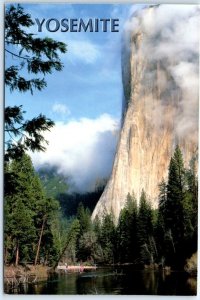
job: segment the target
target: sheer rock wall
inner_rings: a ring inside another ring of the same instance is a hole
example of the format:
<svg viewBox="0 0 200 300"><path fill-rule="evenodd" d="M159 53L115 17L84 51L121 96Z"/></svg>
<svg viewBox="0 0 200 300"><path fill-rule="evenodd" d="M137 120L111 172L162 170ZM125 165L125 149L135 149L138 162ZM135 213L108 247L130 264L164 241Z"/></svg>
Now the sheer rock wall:
<svg viewBox="0 0 200 300"><path fill-rule="evenodd" d="M153 206L157 208L158 202L158 184L161 180L166 178L170 159L174 151L176 144L179 144L183 153L185 162L188 163L192 156L197 151L198 135L198 91L193 91L193 94L184 90L182 86L177 81L172 71L180 62L180 57L167 55L163 56L155 55L153 51L159 47L162 40L161 32L157 31L156 35L145 32L145 27L142 23L143 19L147 14L151 14L152 22L156 22L156 14L157 7L153 7L143 12L143 14L133 16L131 22L131 28L124 33L124 45L122 51L122 73L124 93L123 118L121 132L114 162L112 173L107 185L92 215L93 220L97 216L101 217L106 213L112 212L117 220L119 216L120 210L124 207L128 193L134 193L138 202L140 197L142 189L144 189ZM194 106L191 110L189 117L187 109L191 97L196 97L190 104ZM188 118L194 118L190 125L188 122ZM137 21L137 26L134 25L133 19ZM185 123L189 124L183 128Z"/></svg>

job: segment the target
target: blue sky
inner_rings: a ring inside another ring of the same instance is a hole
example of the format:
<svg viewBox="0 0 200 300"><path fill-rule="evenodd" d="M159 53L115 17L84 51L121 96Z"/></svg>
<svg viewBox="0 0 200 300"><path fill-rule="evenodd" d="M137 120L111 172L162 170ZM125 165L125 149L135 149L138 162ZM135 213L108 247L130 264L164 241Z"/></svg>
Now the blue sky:
<svg viewBox="0 0 200 300"><path fill-rule="evenodd" d="M80 191L92 190L98 178L108 178L111 171L119 134L122 100L121 55L121 41L124 23L133 12L142 5L102 5L84 4L80 5L60 4L22 4L26 12L31 14L33 21L35 18L42 19L55 18L59 20L63 18L82 18L86 20L90 18L119 18L120 29L118 33L104 32L92 33L82 32L78 33L62 32L51 33L46 30L41 33L37 33L37 25L32 26L29 31L41 37L47 36L67 44L68 53L60 55L65 68L60 72L55 72L45 77L48 86L40 92L34 90L34 94L13 92L6 89L6 105L23 105L27 118L35 117L41 113L55 121L55 125L51 132L45 134L45 138L50 142L45 153L30 153L35 167L38 168L44 165L56 166L60 172L71 178L72 185ZM12 59L7 53L5 59L6 65L16 64L16 58Z"/></svg>
<svg viewBox="0 0 200 300"><path fill-rule="evenodd" d="M65 118L77 118L85 116L90 117L96 117L103 113L108 113L117 118L121 115L122 86L121 79L121 59L120 55L121 49L121 35L124 23L130 13L131 5L76 5L58 4L54 5L50 4L22 4L26 12L30 13L33 19L37 18L41 19L56 18L59 20L63 18L119 18L120 22L120 29L119 33L102 32L96 33L88 33L83 32L77 33L61 32L51 33L46 31L41 33L37 33L37 25L31 26L30 31L38 34L39 37L48 36L59 41L64 41L67 45L68 52L61 56L64 67L63 72L55 72L51 75L46 76L47 86L42 92L35 91L33 97L28 93L24 94L10 93L6 91L6 101L10 104L22 104L27 112L27 117L38 115L41 112L50 117L55 121ZM53 108L59 104L63 106L67 106L66 113L61 114ZM6 55L6 61L10 60L9 55Z"/></svg>
<svg viewBox="0 0 200 300"><path fill-rule="evenodd" d="M33 96L29 93L22 94L6 90L6 105L23 105L23 109L27 111L26 118L32 118L42 113L56 122L52 130L43 136L50 142L45 153L30 153L34 165L36 169L44 165L57 167L57 171L71 178L71 186L80 191L88 191L93 189L97 180L103 178L109 178L111 172L120 132L120 122L122 103L121 52L121 43L124 25L127 20L126 30L133 30L138 25L134 18L129 18L136 10L140 10L144 5L127 4L109 5L84 4L80 5L58 4L23 4L25 11L31 14L33 19L64 18L115 18L119 19L120 29L118 33L103 32L93 33L77 33L61 32L51 33L46 31L41 33L37 33L37 24L28 30L40 37L47 36L67 44L67 53L60 56L64 66L63 71L46 76L47 86L42 92L35 91ZM186 128L193 128L193 123L197 122L193 116L198 109L194 111L191 101L196 105L196 89L190 86L198 86L198 68L190 62L190 57L196 57L198 49L199 38L198 31L198 17L195 7L182 5L173 6L161 5L156 12L156 19L143 18L142 27L149 36L156 34L158 30L163 32L163 37L156 48L149 44L142 51L152 59L167 57L171 62L176 57L178 61L169 71L183 92L184 98L184 114L182 113L177 128L177 132L180 136L185 134ZM6 65L18 63L18 59L12 58L6 53L5 58ZM175 24L172 32L171 24ZM194 96L190 97L193 91Z"/></svg>

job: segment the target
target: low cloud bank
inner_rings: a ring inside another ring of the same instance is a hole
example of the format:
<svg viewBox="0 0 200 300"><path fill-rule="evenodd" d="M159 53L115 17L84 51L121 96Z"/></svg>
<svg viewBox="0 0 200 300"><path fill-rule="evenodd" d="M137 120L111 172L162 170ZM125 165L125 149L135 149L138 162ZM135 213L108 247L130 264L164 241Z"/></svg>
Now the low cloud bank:
<svg viewBox="0 0 200 300"><path fill-rule="evenodd" d="M37 169L44 166L55 167L57 168L58 172L71 178L72 183L71 190L82 192L91 191L94 187L97 179L108 177L111 171L118 138L119 126L118 120L114 119L108 114L104 114L95 119L83 118L76 120L72 120L66 123L62 122L57 122L51 132L46 133L45 137L49 142L46 152L35 153L31 154L34 166Z"/></svg>
<svg viewBox="0 0 200 300"><path fill-rule="evenodd" d="M131 41L131 48L135 54L135 58L139 60L143 59L149 67L145 69L145 73L142 79L144 87L146 87L145 96L150 98L149 105L152 105L152 115L155 115L154 120L155 125L159 130L163 123L160 120L166 118L164 124L170 123L174 128L178 141L187 136L191 142L197 143L198 135L198 130L199 106L198 102L199 98L199 44L200 8L196 5L159 5L149 8L145 8L133 13L132 17L125 23L124 40L125 49L130 49L130 36L135 37L140 36L142 41L141 45L136 45L133 37ZM173 101L179 108L179 115L173 118L173 111L163 116L163 111L164 107ZM152 101L152 93L151 88L154 82L154 89L157 85L158 95L156 100L154 91L154 101L158 100L155 107ZM162 115L162 118L157 117Z"/></svg>

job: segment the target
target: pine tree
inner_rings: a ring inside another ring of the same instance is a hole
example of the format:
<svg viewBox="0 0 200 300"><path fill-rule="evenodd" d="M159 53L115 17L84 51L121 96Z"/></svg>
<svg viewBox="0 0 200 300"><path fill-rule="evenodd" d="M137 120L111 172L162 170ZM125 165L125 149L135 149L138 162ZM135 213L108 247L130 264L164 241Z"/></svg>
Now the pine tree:
<svg viewBox="0 0 200 300"><path fill-rule="evenodd" d="M97 238L95 232L92 230L86 232L80 237L79 244L79 258L84 261L90 261L94 262L97 258L98 260L98 253Z"/></svg>
<svg viewBox="0 0 200 300"><path fill-rule="evenodd" d="M166 249L165 239L166 231L164 219L166 203L167 199L167 184L163 179L162 181L159 185L159 202L157 218L155 228L155 238L158 251L159 259L158 261L162 266L163 267L165 263L165 257L167 256Z"/></svg>
<svg viewBox="0 0 200 300"><path fill-rule="evenodd" d="M53 247L52 251L54 252L54 262L56 259L56 262L59 256L60 256L65 245L66 237L66 235L69 229L70 225L70 220L64 218L61 210L59 210L53 212L51 220L51 223L49 224L51 233L52 233Z"/></svg>
<svg viewBox="0 0 200 300"><path fill-rule="evenodd" d="M127 201L126 207L129 213L129 226L130 246L129 246L130 248L128 256L129 256L129 262L133 262L135 263L137 259L138 251L137 231L138 214L137 201L135 196L134 193L133 193L129 200L128 198Z"/></svg>
<svg viewBox="0 0 200 300"><path fill-rule="evenodd" d="M13 251L14 248L18 249L18 254L20 249L22 249L21 254L21 260L24 260L23 251L26 257L35 262L39 261L41 244L45 248L46 248L53 244L53 238L50 225L53 214L57 212L59 208L58 202L53 199L46 198L40 181L34 170L30 157L25 154L23 156L6 164L5 173L5 223L4 227L5 239L5 246L6 260ZM22 231L20 234L16 235L19 230L18 225L20 224ZM19 254L16 260L18 264L19 259ZM19 221L19 220L23 215L23 220ZM29 230L34 231L32 235ZM31 248L30 245L29 236L31 241ZM10 241L15 241L13 245ZM10 261L13 259L11 256Z"/></svg>
<svg viewBox="0 0 200 300"><path fill-rule="evenodd" d="M16 195L15 200L10 218L9 229L9 234L12 238L13 242L12 248L13 247L15 259L15 265L17 266L19 264L19 260L21 257L21 260L26 260L30 259L30 253L32 250L31 246L36 234L36 229L34 225L33 218L32 219L33 214L32 211L25 206L21 198ZM23 253L26 248L26 252L24 256Z"/></svg>
<svg viewBox="0 0 200 300"><path fill-rule="evenodd" d="M93 224L93 230L95 234L96 238L96 242L95 257L95 261L102 263L104 259L103 256L103 251L101 243L101 222L97 215L94 220L92 226Z"/></svg>
<svg viewBox="0 0 200 300"><path fill-rule="evenodd" d="M190 196L191 201L190 206L191 204L190 211L190 216L191 224L193 228L193 232L192 239L190 242L191 248L191 253L195 252L197 248L197 240L198 230L197 232L198 226L198 175L197 177L198 172L197 168L198 164L198 159L197 154L192 157L192 158L190 162L189 168L186 172L187 181L188 187L188 191L187 191Z"/></svg>
<svg viewBox="0 0 200 300"><path fill-rule="evenodd" d="M138 248L137 241L137 205L136 200L134 195L132 195L128 194L126 203L125 207L121 210L117 228L116 230L117 234L118 247L117 245L118 253L118 258L121 263L128 262L134 262L137 257Z"/></svg>
<svg viewBox="0 0 200 300"><path fill-rule="evenodd" d="M76 261L78 238L80 235L80 224L78 219L77 218L73 220L69 229L67 233L66 234L66 240L64 244L64 246L60 254L57 259L57 260L54 261L53 268L55 269L60 261L62 260L64 256L66 256L68 260L69 258L73 263Z"/></svg>
<svg viewBox="0 0 200 300"><path fill-rule="evenodd" d="M165 214L165 220L167 228L171 228L175 239L181 239L183 236L183 201L185 194L185 173L182 154L179 147L177 146L174 153L173 157L171 159L169 167L169 175L167 189L167 198Z"/></svg>
<svg viewBox="0 0 200 300"><path fill-rule="evenodd" d="M79 203L79 206L77 212L77 217L79 221L80 225L80 236L81 236L86 232L90 230L92 225L91 220L91 216L90 212L88 208L85 209L82 203L83 202Z"/></svg>
<svg viewBox="0 0 200 300"><path fill-rule="evenodd" d="M53 70L60 71L62 70L63 66L58 56L58 52L62 53L66 53L66 46L65 44L46 37L42 39L37 37L27 31L34 23L32 20L30 15L25 13L23 8L19 5L9 5L6 10L5 15L5 53L13 59L15 65L9 65L5 71L5 85L12 91L26 92L30 91L32 95L34 89L41 91L47 85L44 78L39 78L37 74L42 74L42 76L52 73ZM24 152L28 150L35 151L45 151L44 141L47 143L43 136L43 132L51 129L54 124L54 122L42 114L30 120L25 120L22 105L18 106L9 106L5 108L5 132L7 133L5 142L6 148L5 160L15 159L23 155ZM30 79L30 73L34 77ZM9 137L7 140L7 134Z"/></svg>
<svg viewBox="0 0 200 300"><path fill-rule="evenodd" d="M171 244L173 248L174 256L171 253L171 258L169 257L168 259L172 264L176 262L177 264L177 260L181 261L183 256L180 252L183 250L184 232L184 202L186 198L186 191L185 172L182 154L178 145L175 150L174 154L170 161L169 170L167 189L167 199L165 208L164 217L168 240Z"/></svg>
<svg viewBox="0 0 200 300"><path fill-rule="evenodd" d="M103 255L104 263L112 264L115 262L116 252L116 241L115 236L116 238L116 232L114 223L113 216L112 214L106 214L103 218L101 228L101 232L100 243L103 251Z"/></svg>
<svg viewBox="0 0 200 300"><path fill-rule="evenodd" d="M117 235L117 245L118 259L120 263L128 262L129 256L130 243L130 239L128 227L128 212L125 208L121 210L118 222L117 231L116 229Z"/></svg>
<svg viewBox="0 0 200 300"><path fill-rule="evenodd" d="M145 191L144 193L144 189L141 194L140 201L139 211L138 213L137 234L137 238L139 246L140 256L140 261L144 263L152 263L154 262L155 250L154 243L152 242L153 232L153 219L151 205L147 201Z"/></svg>
<svg viewBox="0 0 200 300"><path fill-rule="evenodd" d="M36 265L39 259L40 255L40 250L43 245L43 251L44 255L43 259L48 262L48 255L50 255L54 247L53 240L54 242L53 237L51 229L51 223L53 219L59 208L59 205L57 201L52 198L45 198L45 197L40 199L39 203L37 203L37 209L35 212L35 223L37 230L38 233L37 238L37 243L35 259L35 265ZM57 250L56 252L54 248L54 252L56 256Z"/></svg>
<svg viewBox="0 0 200 300"><path fill-rule="evenodd" d="M177 146L173 155L170 161L168 180L167 186L163 187L167 192L161 194L159 208L159 213L163 220L163 226L165 231L164 240L165 238L164 245L166 261L169 264L175 265L179 267L183 267L186 258L192 254L192 247L194 252L196 247L197 246L191 246L196 239L194 236L195 229L194 228L194 203L198 203L194 200L197 194L195 181L197 180L193 176L194 172L190 170L186 170L184 166L183 157L179 146Z"/></svg>

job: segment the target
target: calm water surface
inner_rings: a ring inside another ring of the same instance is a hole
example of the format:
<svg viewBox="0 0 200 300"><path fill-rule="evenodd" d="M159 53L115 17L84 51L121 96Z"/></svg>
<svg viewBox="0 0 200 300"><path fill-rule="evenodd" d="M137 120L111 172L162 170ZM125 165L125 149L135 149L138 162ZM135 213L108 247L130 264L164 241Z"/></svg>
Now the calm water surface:
<svg viewBox="0 0 200 300"><path fill-rule="evenodd" d="M69 294L111 294L115 295L119 294L124 295L196 295L196 290L197 282L195 278L189 278L185 272L172 272L168 275L161 271L156 272L154 271L135 271L130 268L116 270L112 269L99 269L94 272L85 272L80 274L76 273L72 273L61 275L57 274L48 280L37 284L22 285L19 289L5 290L5 292L12 294L56 294L60 295Z"/></svg>

